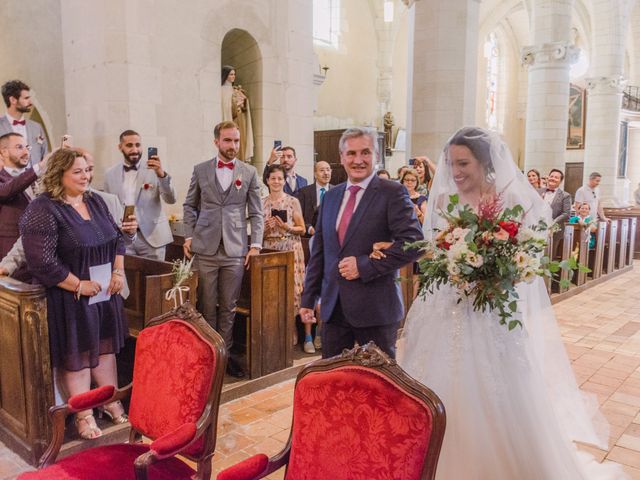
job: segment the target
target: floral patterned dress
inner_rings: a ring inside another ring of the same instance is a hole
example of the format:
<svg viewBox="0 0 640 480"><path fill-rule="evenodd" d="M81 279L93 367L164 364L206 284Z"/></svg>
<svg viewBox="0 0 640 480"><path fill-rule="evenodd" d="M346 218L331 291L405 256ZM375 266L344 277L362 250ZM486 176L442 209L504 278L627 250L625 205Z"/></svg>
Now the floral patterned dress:
<svg viewBox="0 0 640 480"><path fill-rule="evenodd" d="M303 290L305 270L304 255L300 235L293 234L277 229L265 231L263 243L263 248L284 251L294 251L294 304L296 313L299 310L302 291ZM281 199L274 201L268 196L263 198L263 208L265 219L270 218L272 209L287 211L287 225L294 227L293 212L296 211L302 216L300 203L297 199L289 195L286 195Z"/></svg>

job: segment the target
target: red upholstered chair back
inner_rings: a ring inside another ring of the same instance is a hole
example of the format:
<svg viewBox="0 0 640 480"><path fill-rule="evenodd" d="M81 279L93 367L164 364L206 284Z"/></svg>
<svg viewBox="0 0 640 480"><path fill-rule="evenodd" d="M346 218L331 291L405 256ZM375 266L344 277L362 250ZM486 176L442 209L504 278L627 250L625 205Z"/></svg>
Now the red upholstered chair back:
<svg viewBox="0 0 640 480"><path fill-rule="evenodd" d="M372 479L391 479L406 480L430 478L434 475L444 432L445 414L443 405L435 394L408 376L393 361L385 357L385 364L365 366L359 361L331 360L320 362L299 376L295 389L290 454L286 476L290 480L302 478L324 478L333 480Z"/></svg>
<svg viewBox="0 0 640 480"><path fill-rule="evenodd" d="M207 405L218 401L224 366L224 348L212 338L207 338L205 333L179 318L163 319L163 323L145 328L137 338L129 419L133 428L147 437L155 439L175 429L186 422L197 422ZM215 404L212 428L187 450L188 456L197 459L215 445L215 431L218 405ZM212 331L208 335L216 333Z"/></svg>

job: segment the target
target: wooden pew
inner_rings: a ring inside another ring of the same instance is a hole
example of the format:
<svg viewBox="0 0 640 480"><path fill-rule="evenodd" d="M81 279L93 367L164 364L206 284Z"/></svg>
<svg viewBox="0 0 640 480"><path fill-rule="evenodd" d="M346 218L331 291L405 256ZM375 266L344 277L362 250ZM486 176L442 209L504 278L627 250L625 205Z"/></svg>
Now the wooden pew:
<svg viewBox="0 0 640 480"><path fill-rule="evenodd" d="M263 249L259 255L251 257L249 270L245 273L238 303L236 321L244 321L247 368L250 378L256 378L293 366L293 334L295 326L294 295L294 251L285 252Z"/></svg>
<svg viewBox="0 0 640 480"><path fill-rule="evenodd" d="M622 218L618 220L620 223L616 240L617 245L616 254L616 262L615 264L617 269L624 268L627 264L628 243L629 225L629 218Z"/></svg>
<svg viewBox="0 0 640 480"><path fill-rule="evenodd" d="M608 223L606 222L599 222L597 231L596 232L596 242L595 253L592 264L588 266L593 270L591 275L593 279L597 279L602 276L603 272L605 246Z"/></svg>
<svg viewBox="0 0 640 480"><path fill-rule="evenodd" d="M614 272L615 268L615 262L617 246L617 242L616 241L618 233L618 220L612 220L609 225L609 229L605 246L605 273L610 274Z"/></svg>
<svg viewBox="0 0 640 480"><path fill-rule="evenodd" d="M131 335L136 336L146 325L149 320L174 308L174 302L165 298L165 293L173 287L172 263L164 262L136 256L125 255L125 272L130 290L130 294L124 303ZM189 288L189 292L183 292L183 301L189 300L195 306L197 299L197 290L198 278L197 271L194 271L194 275L183 284Z"/></svg>
<svg viewBox="0 0 640 480"><path fill-rule="evenodd" d="M42 287L23 283L7 277L0 277L0 440L33 466L45 450L51 434L50 422L46 412L54 402L54 393L50 360L46 302L45 291Z"/></svg>
<svg viewBox="0 0 640 480"><path fill-rule="evenodd" d="M636 219L636 223L640 217L640 207L634 206L635 207L615 208L604 208L605 215L611 219L616 219L625 218ZM636 259L640 259L640 229L636 228L634 233L630 238L628 243L632 243L632 250L633 254L632 258ZM629 227L632 228L633 219Z"/></svg>

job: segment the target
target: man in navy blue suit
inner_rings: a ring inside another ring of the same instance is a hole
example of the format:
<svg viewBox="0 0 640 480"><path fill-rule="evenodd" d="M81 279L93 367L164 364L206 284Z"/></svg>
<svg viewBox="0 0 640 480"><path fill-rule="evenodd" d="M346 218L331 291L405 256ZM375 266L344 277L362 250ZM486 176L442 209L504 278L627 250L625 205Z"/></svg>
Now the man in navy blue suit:
<svg viewBox="0 0 640 480"><path fill-rule="evenodd" d="M417 259L418 250L404 250L405 243L423 239L422 231L406 189L398 183L378 178L374 173L373 167L377 152L377 134L374 129L352 128L344 132L339 143L341 162L348 176L348 181L335 187L326 193L321 204L301 302L300 317L304 323L315 323L313 308L317 300L321 298L323 358L327 358L338 354L345 348L352 348L356 340L361 346L372 340L391 357L395 357L396 334L404 312L398 280L398 268ZM375 242L393 242L384 252L384 258L374 260L369 257Z"/></svg>
<svg viewBox="0 0 640 480"><path fill-rule="evenodd" d="M290 146L286 146L281 148L274 148L271 153L263 172L263 182L266 186L267 182L268 170L269 166L279 160L279 161L286 173L285 178L284 192L290 195L295 196L300 189L308 185L308 182L306 178L295 173L295 165L297 161L296 152L294 148Z"/></svg>

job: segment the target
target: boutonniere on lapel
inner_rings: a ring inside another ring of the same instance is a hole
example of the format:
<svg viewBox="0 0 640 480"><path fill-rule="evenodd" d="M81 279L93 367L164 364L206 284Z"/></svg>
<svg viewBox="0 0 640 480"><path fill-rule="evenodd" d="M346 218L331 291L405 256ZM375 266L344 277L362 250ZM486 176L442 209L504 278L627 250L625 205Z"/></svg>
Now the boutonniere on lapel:
<svg viewBox="0 0 640 480"><path fill-rule="evenodd" d="M241 178L237 178L234 183L235 187L238 191L242 188L242 182Z"/></svg>
<svg viewBox="0 0 640 480"><path fill-rule="evenodd" d="M40 145L44 144L45 139L44 138L42 135L40 135L36 138L36 142Z"/></svg>
<svg viewBox="0 0 640 480"><path fill-rule="evenodd" d="M149 190L154 188L154 185L150 183L145 183L142 185L142 189L145 190Z"/></svg>

